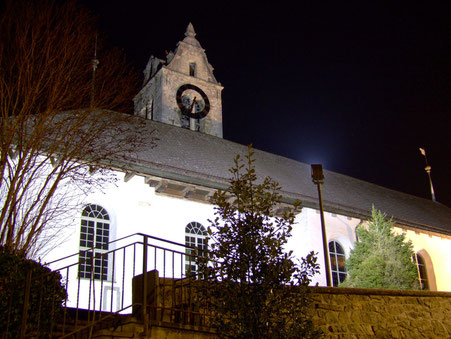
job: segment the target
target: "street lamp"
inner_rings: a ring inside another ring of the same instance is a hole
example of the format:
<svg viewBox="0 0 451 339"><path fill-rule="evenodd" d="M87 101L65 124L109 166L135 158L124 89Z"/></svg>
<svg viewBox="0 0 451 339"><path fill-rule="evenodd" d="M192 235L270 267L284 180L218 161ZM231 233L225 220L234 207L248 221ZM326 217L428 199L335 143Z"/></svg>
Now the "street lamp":
<svg viewBox="0 0 451 339"><path fill-rule="evenodd" d="M324 255L324 260L326 272L326 278L327 286L332 286L331 281L331 276L329 260L329 256L327 238L324 217L323 203L322 201L321 186L324 182L324 177L322 168L322 164L312 164L311 166L312 174L312 178L313 182L317 185L320 211L321 222L322 234L323 245Z"/></svg>

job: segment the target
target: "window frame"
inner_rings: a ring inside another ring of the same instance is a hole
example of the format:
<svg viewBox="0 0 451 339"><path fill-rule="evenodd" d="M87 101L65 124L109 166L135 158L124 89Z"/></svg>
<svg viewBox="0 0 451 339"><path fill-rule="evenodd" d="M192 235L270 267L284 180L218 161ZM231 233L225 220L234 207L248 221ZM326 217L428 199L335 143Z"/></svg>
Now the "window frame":
<svg viewBox="0 0 451 339"><path fill-rule="evenodd" d="M331 240L328 244L329 256L330 262L330 266L332 278L332 286L337 287L340 283L344 282L347 276L347 272L345 267L345 263L346 255L344 248L339 242L335 240ZM331 250L331 245L333 246L333 250ZM339 264L342 263L342 265Z"/></svg>
<svg viewBox="0 0 451 339"><path fill-rule="evenodd" d="M192 221L186 225L185 230L185 275L196 275L198 271L198 266L197 266L195 258L199 256L204 256L208 248L208 240L207 236L208 234L206 229L200 222Z"/></svg>
<svg viewBox="0 0 451 339"><path fill-rule="evenodd" d="M78 274L79 278L86 279L100 280L107 281L109 277L108 278L109 261L108 257L109 243L111 236L111 219L106 209L100 205L91 203L84 206L81 214L80 227L79 258L79 265Z"/></svg>
<svg viewBox="0 0 451 339"><path fill-rule="evenodd" d="M418 276L418 280L420 285L420 289L423 290L430 290L430 279L429 281L427 266L425 258L419 253L418 252L414 254L414 259L417 270Z"/></svg>

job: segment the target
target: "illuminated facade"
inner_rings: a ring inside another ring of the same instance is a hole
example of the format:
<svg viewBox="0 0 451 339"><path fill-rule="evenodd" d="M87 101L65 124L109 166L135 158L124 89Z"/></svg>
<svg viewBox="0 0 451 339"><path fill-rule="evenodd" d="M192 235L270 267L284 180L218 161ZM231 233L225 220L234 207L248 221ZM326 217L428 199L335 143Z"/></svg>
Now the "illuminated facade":
<svg viewBox="0 0 451 339"><path fill-rule="evenodd" d="M238 154L246 154L247 147L222 139L222 123L221 86L213 76L213 69L208 62L204 51L195 37L191 23L175 52L170 52L165 61L152 57L145 70L145 80L143 88L135 99L135 113L138 119L145 119L149 135L159 139L155 148L143 146L134 156L124 155L123 161L115 163L114 169L123 180L85 198L86 204L80 211L74 211L74 226L69 241L52 253L50 259L83 250L88 242L97 241L102 244L106 237L113 240L135 233L143 233L183 244L204 242L204 231L214 214L214 207L209 200L216 189L226 189L234 157ZM346 277L342 259L348 256L356 239L355 228L370 217L372 205L393 218L398 227L397 231L406 233L407 238L413 242L419 269L419 278L423 285L432 290L451 291L451 209L438 203L408 195L326 170L323 191L326 227L334 279L337 283ZM302 212L298 215L287 247L299 258L312 250L316 251L322 264L323 251L320 220L316 188L311 179L310 165L257 150L255 150L256 171L259 178L270 176L280 184L284 203L289 204L298 198L303 204ZM323 266L320 273L312 283L327 285ZM102 212L95 216L84 216L86 205ZM112 263L105 262L106 269L95 274L109 275ZM93 268L83 267L82 275ZM196 270L188 261L184 266Z"/></svg>

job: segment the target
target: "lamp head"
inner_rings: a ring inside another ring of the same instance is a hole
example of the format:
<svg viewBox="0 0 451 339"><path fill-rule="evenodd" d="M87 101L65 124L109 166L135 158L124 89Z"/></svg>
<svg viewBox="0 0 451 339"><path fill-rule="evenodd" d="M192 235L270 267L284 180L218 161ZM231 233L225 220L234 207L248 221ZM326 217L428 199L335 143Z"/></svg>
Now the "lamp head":
<svg viewBox="0 0 451 339"><path fill-rule="evenodd" d="M312 175L312 179L314 183L323 183L324 181L324 176L322 166L321 164L313 164L311 165Z"/></svg>

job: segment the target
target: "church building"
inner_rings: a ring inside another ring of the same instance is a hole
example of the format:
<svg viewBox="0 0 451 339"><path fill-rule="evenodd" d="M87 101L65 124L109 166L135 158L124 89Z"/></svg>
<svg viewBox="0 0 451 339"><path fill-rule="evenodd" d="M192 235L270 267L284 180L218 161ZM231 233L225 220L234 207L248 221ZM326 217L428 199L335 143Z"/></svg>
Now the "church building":
<svg viewBox="0 0 451 339"><path fill-rule="evenodd" d="M113 166L121 180L85 198L84 206L76 214L73 228L68 240L45 258L47 262L76 252L77 260L88 259L94 254L85 251L95 246L96 253L104 253L121 248L123 239L133 234L145 234L151 236L157 248L177 249L176 253L185 254L190 250L179 248L177 244L205 248L208 220L214 218L214 207L210 200L216 189L226 189L234 156L246 154L248 147L223 139L222 112L221 93L223 88L214 75L204 50L197 39L193 26L189 23L183 40L178 43L176 49L161 59L151 56L144 72L144 85L134 99L136 119L145 119L145 127L150 141L133 155L126 155ZM356 240L355 228L370 218L372 206L392 217L396 224L396 232L404 233L413 243L422 288L437 291L451 291L451 209L439 203L409 195L340 174L325 170L322 190L327 238L332 275L332 282L335 287L347 277L343 259L348 256ZM311 251L318 252L318 261L321 265L321 273L314 278L313 284L326 285L326 277L323 262L323 245L317 188L312 181L311 165L255 149L255 165L258 178L271 177L280 184L283 203L289 205L299 198L303 209L298 215L287 247L298 259ZM123 264L120 269L116 267L120 260L112 255L106 256L90 265L81 263L72 277L89 280L94 269L94 278L102 282L102 286L118 294L111 303L120 304L119 297L125 298L118 276L120 270L131 269L124 253ZM180 273L195 269L195 265L186 258L180 261ZM165 263L179 260L173 254L162 259ZM62 267L62 262L53 263L51 268ZM157 138L155 148L150 138Z"/></svg>

